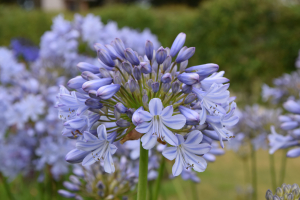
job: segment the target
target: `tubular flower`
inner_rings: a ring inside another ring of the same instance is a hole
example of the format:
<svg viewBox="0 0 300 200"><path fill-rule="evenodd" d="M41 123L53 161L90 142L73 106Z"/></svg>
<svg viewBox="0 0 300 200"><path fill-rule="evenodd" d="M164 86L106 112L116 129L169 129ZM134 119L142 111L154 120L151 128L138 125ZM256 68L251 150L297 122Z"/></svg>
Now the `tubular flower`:
<svg viewBox="0 0 300 200"><path fill-rule="evenodd" d="M145 39L145 55L139 55L135 49L127 47L121 39L117 38L108 45L98 43L94 45L98 53L98 59L101 64L97 72L94 64L79 63L78 67L81 72L81 78L70 79L69 83L76 91L69 92L63 86L58 97L57 107L65 121L66 136L72 138L72 133L77 133L77 151L70 152L66 157L69 162L76 163L82 159L83 164L89 163L84 158L84 151L92 152L101 147L96 145L91 148L82 148L82 144L88 145L93 144L85 138L96 132L93 127L100 124L105 125L107 132L107 137L113 135L111 143L118 141L122 144L129 140L141 140L143 149L151 149L158 143L167 144L179 149L178 152L188 152L178 159L184 159L184 162L191 164L196 171L204 171L206 167L206 162L201 156L209 151L208 147L197 153L186 150L194 146L201 148L209 143L199 145L202 139L202 133L214 140L229 140L232 135L222 126L227 124L234 125L238 120L233 114L235 110L235 104L229 96L229 84L222 84L229 81L223 77L224 72L217 72L219 66L215 64L198 65L188 70L188 59L196 52L194 47L189 48L184 46L186 34L180 33L171 48L165 47L155 48L151 41ZM203 132L195 135L195 141L199 141L198 145L183 140L183 136L195 129ZM94 114L99 117L95 121L89 117L84 121L90 125L83 126L84 122L82 118ZM176 175L180 174L182 170L176 169ZM103 156L105 162L111 156ZM73 122L80 123L77 128ZM68 116L69 108L72 115ZM208 133L214 129L213 133ZM199 163L195 163L196 159Z"/></svg>

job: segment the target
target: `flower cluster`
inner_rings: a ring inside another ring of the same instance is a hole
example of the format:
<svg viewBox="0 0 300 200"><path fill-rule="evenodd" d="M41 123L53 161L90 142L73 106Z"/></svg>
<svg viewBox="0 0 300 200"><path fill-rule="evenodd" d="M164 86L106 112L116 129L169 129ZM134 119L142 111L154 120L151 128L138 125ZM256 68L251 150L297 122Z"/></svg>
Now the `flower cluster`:
<svg viewBox="0 0 300 200"><path fill-rule="evenodd" d="M185 169L192 168L196 171L201 172L205 170L207 165L205 159L201 157L211 150L211 144L213 140L219 140L223 148L223 141L229 140L234 137L228 128L235 125L238 121L238 117L234 115L236 105L233 98L229 96L229 84L224 84L230 80L222 76L224 72L218 72L219 66L213 63L188 67L188 59L192 57L195 51L194 47L189 48L184 46L186 35L181 32L176 38L170 49L161 47L155 50L153 43L148 39L145 44L145 55L140 55L131 48L126 48L124 42L118 37L109 44L96 43L94 46L97 52L101 67L81 61L77 66L81 74L68 81L68 87L75 90L71 91L61 85L56 106L59 111L59 118L64 121L63 135L72 139L76 139L76 148L67 154L66 158L67 162L89 165L97 161L103 163L105 172L115 172L112 156L116 151L116 147L113 143L118 141L122 144L129 140L137 140L141 138L141 142L144 149L151 149L158 143L171 145L162 150L162 155L170 160L176 160L173 169L173 175L177 176Z"/></svg>
<svg viewBox="0 0 300 200"><path fill-rule="evenodd" d="M300 189L298 185L297 184L289 185L288 185L284 183L282 186L277 188L275 194L273 194L271 190L267 190L267 191L265 196L266 200L298 200L300 197Z"/></svg>
<svg viewBox="0 0 300 200"><path fill-rule="evenodd" d="M67 190L58 190L58 193L62 196L68 198L74 198L78 200L87 198L100 199L127 199L125 195L137 184L137 178L132 170L130 163L125 157L121 157L119 161L114 174L110 174L104 173L103 167L95 164L85 167L78 166L74 168L73 173L69 178L70 181L64 181L63 184Z"/></svg>

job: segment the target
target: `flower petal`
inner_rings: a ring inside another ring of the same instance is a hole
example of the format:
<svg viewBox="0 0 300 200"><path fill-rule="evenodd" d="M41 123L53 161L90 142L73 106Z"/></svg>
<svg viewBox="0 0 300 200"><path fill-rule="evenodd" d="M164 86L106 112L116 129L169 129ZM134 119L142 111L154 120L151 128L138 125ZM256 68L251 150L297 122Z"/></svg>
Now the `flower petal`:
<svg viewBox="0 0 300 200"><path fill-rule="evenodd" d="M177 147L168 147L164 149L162 153L163 156L169 160L174 160L176 158L177 154Z"/></svg>
<svg viewBox="0 0 300 200"><path fill-rule="evenodd" d="M107 140L107 134L105 125L101 124L103 125L98 126L97 131L99 140Z"/></svg>
<svg viewBox="0 0 300 200"><path fill-rule="evenodd" d="M173 106L172 105L170 106L165 107L160 115L162 115L160 116L167 119L171 117L173 113Z"/></svg>
<svg viewBox="0 0 300 200"><path fill-rule="evenodd" d="M137 132L138 131L140 133L145 133L150 132L148 131L152 129L152 123L153 125L152 121L150 122L144 122L140 124L135 128Z"/></svg>
<svg viewBox="0 0 300 200"><path fill-rule="evenodd" d="M83 166L87 166L92 164L96 162L96 161L93 157L92 153L89 154L83 159L82 164Z"/></svg>
<svg viewBox="0 0 300 200"><path fill-rule="evenodd" d="M287 157L293 157L291 158L299 157L300 155L300 148L294 148L296 149L292 149L287 152Z"/></svg>
<svg viewBox="0 0 300 200"><path fill-rule="evenodd" d="M206 167L207 167L207 163L205 159L200 156L195 155L186 151L185 152L185 156L187 157L185 157L188 161L190 165L193 165L193 169L198 172L201 172L205 171Z"/></svg>
<svg viewBox="0 0 300 200"><path fill-rule="evenodd" d="M173 129L180 129L184 126L186 122L186 118L181 114L177 114L179 115L176 115L166 119L167 118L162 118L163 123L168 127L172 128Z"/></svg>
<svg viewBox="0 0 300 200"><path fill-rule="evenodd" d="M115 170L115 168L114 164L113 159L110 152L108 151L107 151L104 162L104 171L108 173L113 173Z"/></svg>
<svg viewBox="0 0 300 200"><path fill-rule="evenodd" d="M83 151L92 151L103 145L104 143L103 141L99 141L99 140L94 142L90 142L80 141L80 140L76 142L76 148Z"/></svg>
<svg viewBox="0 0 300 200"><path fill-rule="evenodd" d="M84 134L84 139L87 141L97 141L98 139L96 136L87 131L84 131L83 136Z"/></svg>
<svg viewBox="0 0 300 200"><path fill-rule="evenodd" d="M140 119L144 121L148 121L152 120L153 117L149 112L141 110L139 112Z"/></svg>
<svg viewBox="0 0 300 200"><path fill-rule="evenodd" d="M170 131L167 127L162 124L161 125L162 129L162 133L161 134L164 140L171 145L176 146L178 145L178 141L177 137L173 134L174 133Z"/></svg>
<svg viewBox="0 0 300 200"><path fill-rule="evenodd" d="M190 145L184 145L185 150L193 154L200 155L204 154L210 151L211 147L208 143L202 143L204 144Z"/></svg>
<svg viewBox="0 0 300 200"><path fill-rule="evenodd" d="M189 145L201 144L199 143L201 142L203 138L203 134L198 130L195 130L191 131L189 134L188 132L188 136L185 142L184 143L184 144Z"/></svg>
<svg viewBox="0 0 300 200"><path fill-rule="evenodd" d="M174 164L172 168L172 170L173 176L177 176L180 175L183 169L182 158L179 153L178 155L177 153L177 156Z"/></svg>
<svg viewBox="0 0 300 200"><path fill-rule="evenodd" d="M149 105L149 109L151 114L154 115L160 115L162 111L163 107L162 101L158 98L154 98L150 100Z"/></svg>
<svg viewBox="0 0 300 200"><path fill-rule="evenodd" d="M113 144L110 144L109 147L110 147L110 151L112 155L116 153L114 152L116 152L118 148Z"/></svg>

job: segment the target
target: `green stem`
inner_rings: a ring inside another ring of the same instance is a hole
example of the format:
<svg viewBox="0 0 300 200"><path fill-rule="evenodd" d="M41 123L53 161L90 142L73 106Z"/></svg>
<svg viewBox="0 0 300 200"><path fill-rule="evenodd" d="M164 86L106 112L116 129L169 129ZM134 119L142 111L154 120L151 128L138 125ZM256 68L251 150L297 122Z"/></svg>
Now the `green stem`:
<svg viewBox="0 0 300 200"><path fill-rule="evenodd" d="M147 184L148 178L147 180L148 170L148 150L147 150L142 147L142 143L140 140L140 151L139 168L139 174L138 187L137 200L146 200L147 194Z"/></svg>
<svg viewBox="0 0 300 200"><path fill-rule="evenodd" d="M279 185L282 185L284 182L285 175L286 165L287 158L286 156L287 150L283 150L282 160L281 165L280 176L279 181Z"/></svg>
<svg viewBox="0 0 300 200"><path fill-rule="evenodd" d="M158 172L159 173L157 178L155 182L154 194L153 195L153 200L157 200L158 198L160 187L160 186L162 179L164 171L165 165L165 160L162 156L162 159Z"/></svg>
<svg viewBox="0 0 300 200"><path fill-rule="evenodd" d="M197 188L197 184L195 182L191 181L190 180L192 190L192 194L193 198L191 199L198 200L199 199L198 196Z"/></svg>
<svg viewBox="0 0 300 200"><path fill-rule="evenodd" d="M3 173L0 173L0 178L2 181L6 192L8 197L10 200L14 200L14 198L12 194L8 183L7 184L7 180L6 177L1 174Z"/></svg>
<svg viewBox="0 0 300 200"><path fill-rule="evenodd" d="M256 159L256 151L253 144L252 146L251 144L251 153L252 169L252 183L253 193L252 200L257 200L257 176Z"/></svg>
<svg viewBox="0 0 300 200"><path fill-rule="evenodd" d="M270 168L271 177L273 189L273 191L275 191L277 186L276 181L276 174L275 169L274 156L273 154L269 154Z"/></svg>

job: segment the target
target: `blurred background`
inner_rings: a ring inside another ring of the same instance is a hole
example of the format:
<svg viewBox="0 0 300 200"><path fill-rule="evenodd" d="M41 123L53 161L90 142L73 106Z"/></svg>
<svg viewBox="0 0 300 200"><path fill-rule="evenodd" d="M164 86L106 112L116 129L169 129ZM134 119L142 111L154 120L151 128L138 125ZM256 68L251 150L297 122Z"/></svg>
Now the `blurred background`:
<svg viewBox="0 0 300 200"><path fill-rule="evenodd" d="M162 46L170 46L179 32L187 33L186 46L196 46L196 54L190 59L189 66L205 63L217 63L225 73L225 77L229 78L231 83L230 90L233 95L238 96L236 100L238 107L242 108L246 105L258 104L270 108L281 107L264 101L261 96L263 84L273 85L273 79L296 70L295 65L300 47L300 1L296 0L168 0L15 0L0 0L0 46L12 47L12 40L18 38L26 39L33 46L39 48L42 35L51 29L53 18L62 13L65 19L72 21L76 12L84 16L90 13L100 17L103 24L114 20L119 28L128 27L141 31L147 28L155 35ZM230 150L226 150L225 154L217 158L215 162L209 164L206 171L198 174L201 180L197 187L199 199L221 199L225 200L242 199L250 199L244 197L246 193L251 193L251 179L250 164L247 159ZM53 182L41 189L35 180L36 174L30 174L24 175L19 175L9 183L16 199L40 199L40 193L44 193L44 199L64 199L55 192L62 187L62 181L68 174L63 175L62 179ZM270 173L269 160L269 152L265 149L259 149L257 155L258 199L264 199L265 191L272 187ZM162 189L160 199L191 199L192 195L189 191L189 184L185 184L179 177L171 181L165 179ZM288 158L286 166L285 181L290 184L296 183L300 184L300 175L299 171L300 160ZM276 151L275 156L275 170L281 171L281 161L287 151ZM0 199L10 199L5 192L5 185L1 181L0 186ZM82 53L97 56L83 48L78 50ZM181 193L180 198L177 192Z"/></svg>

